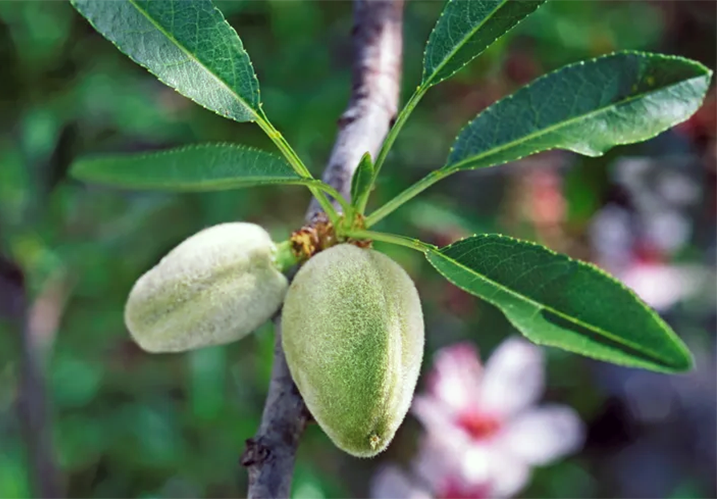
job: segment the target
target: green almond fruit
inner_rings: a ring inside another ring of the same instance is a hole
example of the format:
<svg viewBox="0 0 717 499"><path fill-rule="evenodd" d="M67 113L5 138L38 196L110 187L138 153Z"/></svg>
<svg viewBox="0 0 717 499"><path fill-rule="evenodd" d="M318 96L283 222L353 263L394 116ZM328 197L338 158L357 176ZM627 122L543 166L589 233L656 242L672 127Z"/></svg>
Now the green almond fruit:
<svg viewBox="0 0 717 499"><path fill-rule="evenodd" d="M258 225L247 223L225 223L205 229L188 238L171 251L153 268L140 277L131 291L125 309L125 322L134 340L145 350L152 352L176 352L232 342L242 338L272 317L282 304L289 283L275 264L276 248L268 233Z"/></svg>
<svg viewBox="0 0 717 499"><path fill-rule="evenodd" d="M311 258L298 272L287 293L282 313L282 342L290 372L311 414L337 447L357 457L371 457L386 449L408 411L419 375L424 346L424 325L420 299L412 280L398 264L379 252L343 243L328 249Z"/></svg>

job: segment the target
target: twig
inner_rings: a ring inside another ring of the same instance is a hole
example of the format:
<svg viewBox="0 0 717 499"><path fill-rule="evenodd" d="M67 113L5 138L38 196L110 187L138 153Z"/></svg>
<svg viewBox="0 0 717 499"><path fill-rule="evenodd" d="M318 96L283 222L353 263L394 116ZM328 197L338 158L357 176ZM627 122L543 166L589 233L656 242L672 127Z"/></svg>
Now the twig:
<svg viewBox="0 0 717 499"><path fill-rule="evenodd" d="M323 179L349 199L351 179L362 155L367 151L375 157L397 113L399 95L402 53L402 25L404 0L354 0L353 53L353 76L351 97L347 109L338 121L339 131ZM310 416L291 378L281 346L280 320L276 319L274 327L276 332L272 376L259 430L253 439L249 439L241 463L248 468L249 478L248 498L258 499L289 497L296 450L301 436ZM322 216L317 201L312 200L306 218L310 224Z"/></svg>
<svg viewBox="0 0 717 499"><path fill-rule="evenodd" d="M353 53L353 69L352 90L348 107L339 120L339 132L327 166L322 179L338 190L348 200L350 196L351 179L363 154L368 152L375 158L396 116L398 109L402 55L402 42L403 0L354 0ZM312 219L320 210L317 202L313 199L306 219Z"/></svg>

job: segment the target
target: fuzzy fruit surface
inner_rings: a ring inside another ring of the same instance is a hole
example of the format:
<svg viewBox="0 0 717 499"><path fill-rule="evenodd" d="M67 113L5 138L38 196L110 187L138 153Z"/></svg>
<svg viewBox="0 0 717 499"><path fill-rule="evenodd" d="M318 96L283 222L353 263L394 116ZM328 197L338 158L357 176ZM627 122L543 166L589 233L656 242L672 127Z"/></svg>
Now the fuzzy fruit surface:
<svg viewBox="0 0 717 499"><path fill-rule="evenodd" d="M338 448L357 457L371 457L385 450L408 411L418 378L424 347L424 327L420 299L411 278L397 263L379 252L342 243L312 257L298 272L288 291L282 313L282 343L292 376L312 415Z"/></svg>
<svg viewBox="0 0 717 499"><path fill-rule="evenodd" d="M151 352L175 352L228 343L244 337L270 318L281 307L289 282L274 264L276 248L268 233L258 225L238 222L217 225L203 230L185 240L172 250L153 268L140 277L131 291L125 309L125 322L134 340L144 349Z"/></svg>

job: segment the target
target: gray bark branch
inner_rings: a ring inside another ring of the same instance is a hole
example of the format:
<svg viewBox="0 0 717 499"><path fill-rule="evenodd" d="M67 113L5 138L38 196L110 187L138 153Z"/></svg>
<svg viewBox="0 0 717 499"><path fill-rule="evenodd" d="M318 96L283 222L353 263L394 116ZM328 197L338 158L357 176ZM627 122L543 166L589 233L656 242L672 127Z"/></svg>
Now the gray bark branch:
<svg viewBox="0 0 717 499"><path fill-rule="evenodd" d="M397 114L399 96L403 41L402 30L404 0L354 0L353 69L352 91L348 106L338 121L338 136L322 178L349 200L351 179L362 155L367 151L375 158ZM310 415L291 377L281 345L280 318L275 321L275 342L272 375L260 426L254 438L248 440L241 462L248 468L249 480L248 497L257 499L289 497L297 447ZM309 224L321 215L321 210L316 200L312 200L306 218Z"/></svg>
<svg viewBox="0 0 717 499"><path fill-rule="evenodd" d="M353 67L352 90L348 106L338 121L339 131L329 160L322 179L338 190L346 199L350 199L351 179L364 153L368 152L375 158L397 114L400 89L400 81L402 62L402 50L403 0L355 0L354 6L353 51ZM307 217L309 221L320 211L320 207L314 198L310 206Z"/></svg>

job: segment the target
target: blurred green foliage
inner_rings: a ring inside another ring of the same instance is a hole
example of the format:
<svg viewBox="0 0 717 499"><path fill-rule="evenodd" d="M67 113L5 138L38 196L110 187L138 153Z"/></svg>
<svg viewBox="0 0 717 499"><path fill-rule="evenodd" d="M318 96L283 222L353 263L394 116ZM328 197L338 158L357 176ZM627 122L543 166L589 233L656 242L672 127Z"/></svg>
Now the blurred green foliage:
<svg viewBox="0 0 717 499"><path fill-rule="evenodd" d="M131 342L122 322L124 300L134 281L174 245L205 226L234 219L262 224L280 241L300 226L310 195L301 187L270 187L219 193L174 195L117 191L79 183L65 177L71 159L86 153L149 150L205 141L230 141L271 149L271 145L255 125L233 123L203 109L164 86L101 38L65 1L5 2L0 5L0 251L23 268L31 297L45 296L50 282L63 281L65 306L60 324L43 339L50 347L46 366L53 451L69 497L236 497L245 494L246 474L237 465L244 443L257 429L270 375L273 334L271 324L239 343L180 355L147 355ZM445 161L449 145L462 125L485 106L542 73L566 63L619 49L644 49L693 57L714 69L715 6L712 2L552 1L450 81L431 91L408 123L384 169L369 209ZM351 6L346 2L303 2L221 0L217 3L241 36L261 82L266 112L316 175L324 168L350 88ZM491 230L539 240L542 234L520 214L520 170L508 168L503 172L469 172L451 179L405 207L381 224L385 229L443 243L462 235ZM432 353L441 346L469 337L486 353L512 330L499 312L451 287L417 254L401 248L376 245L401 263L415 279L424 301L427 330L426 370ZM294 486L296 498L366 496L368 479L378 462L410 459L420 427L410 417L387 453L375 461L358 461L339 452L314 424L306 432L299 451ZM14 405L20 388L20 338L17 317L0 316L0 497L30 497L33 493L24 438ZM549 165L573 164L563 184L568 216L562 227L569 242L562 249L584 258L587 223L608 197L610 166L619 156L641 154L650 146L623 147L601 158L547 159ZM605 464L620 448L589 443L587 453L552 468L537 470L527 497L618 496L618 480ZM550 349L549 398L572 404L589 424L598 425L609 398L594 377L591 362ZM423 46L441 8L440 2L414 1L406 5L403 92L407 96L419 81ZM715 490L688 454L677 473L680 487L672 493L706 498ZM689 329L707 350L711 340L690 308L672 324L678 332ZM692 251L694 261L705 257L699 248ZM665 146L680 155L679 146Z"/></svg>

